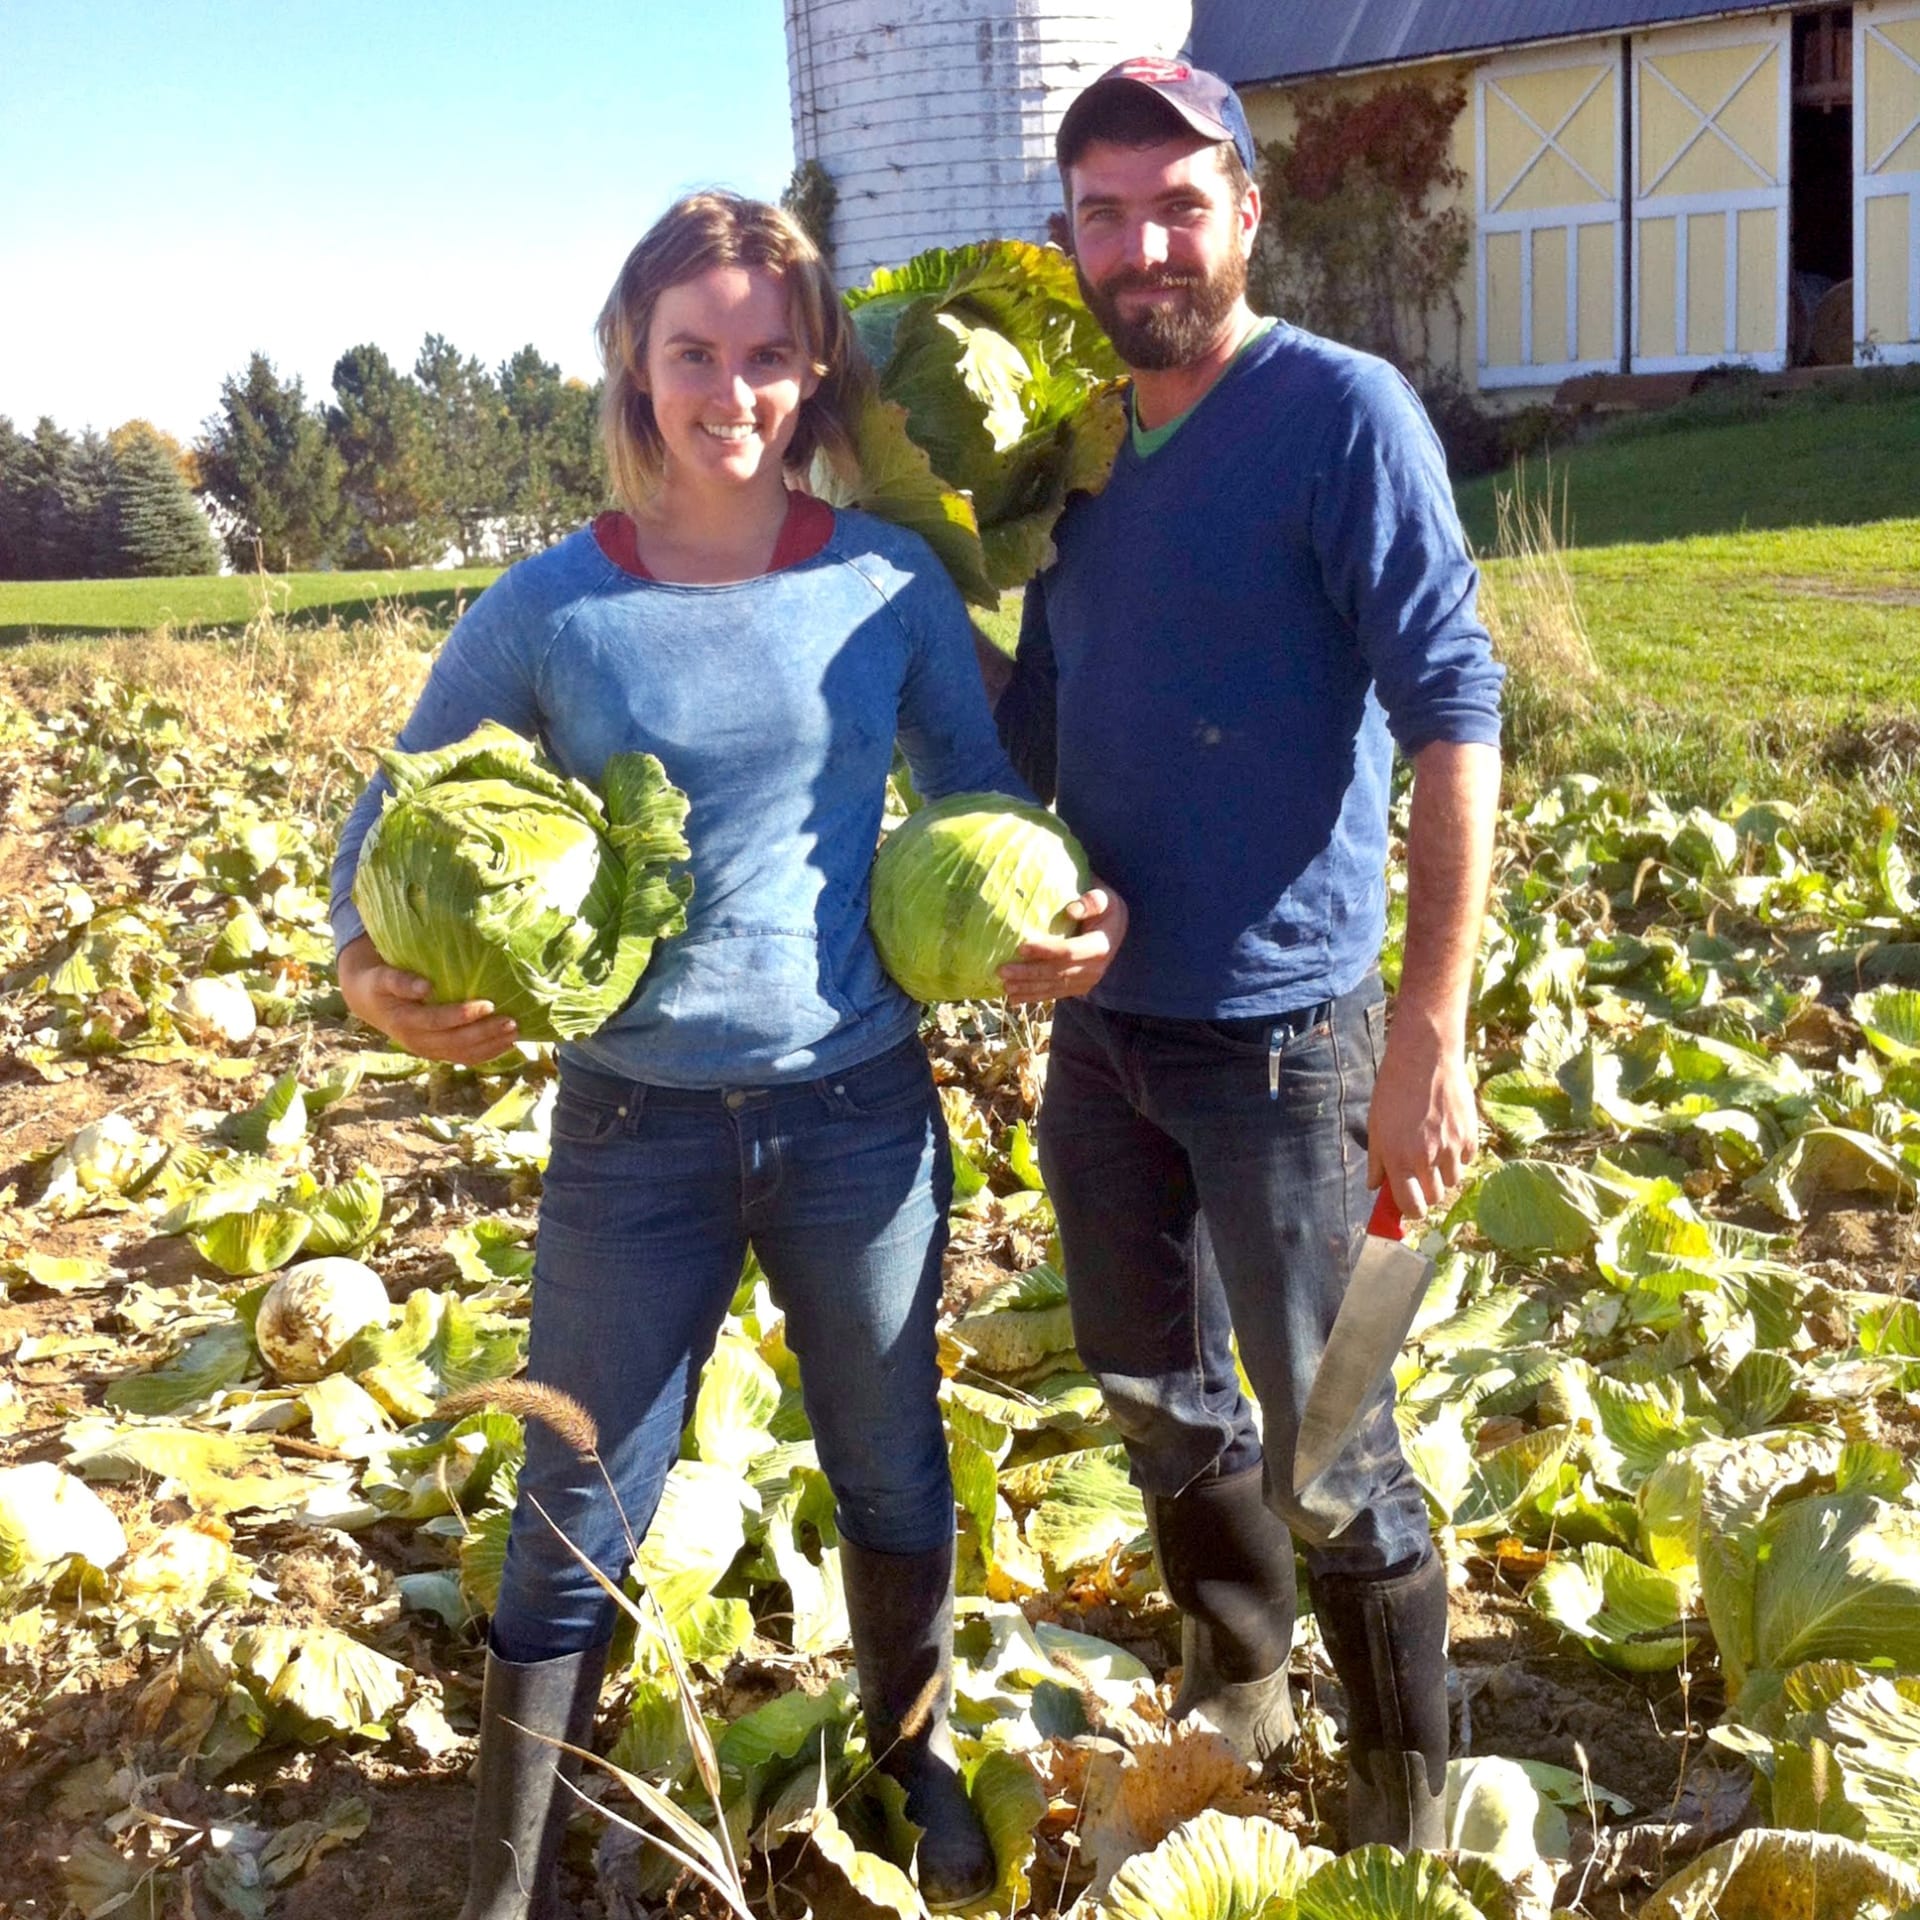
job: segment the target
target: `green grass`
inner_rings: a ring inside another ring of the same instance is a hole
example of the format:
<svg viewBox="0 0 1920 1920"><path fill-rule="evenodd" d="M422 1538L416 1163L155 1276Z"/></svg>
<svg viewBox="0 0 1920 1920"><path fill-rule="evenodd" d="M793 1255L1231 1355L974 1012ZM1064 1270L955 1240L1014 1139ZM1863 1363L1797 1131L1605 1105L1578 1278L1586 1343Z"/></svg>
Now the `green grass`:
<svg viewBox="0 0 1920 1920"><path fill-rule="evenodd" d="M1777 717L1790 710L1800 718L1837 725L1859 713L1891 708L1920 712L1920 518L1853 527L1795 529L1569 551L1564 555L1600 666L1624 690L1665 706ZM1503 562L1487 565L1497 583Z"/></svg>
<svg viewBox="0 0 1920 1920"><path fill-rule="evenodd" d="M148 632L166 626L181 629L240 628L254 620L265 606L295 624L353 623L386 606L423 612L437 625L450 624L461 602L469 601L498 575L500 568L474 569L312 573L67 581L0 582L0 645L31 639Z"/></svg>
<svg viewBox="0 0 1920 1920"><path fill-rule="evenodd" d="M1859 836L1876 807L1920 821L1920 580L1911 558L1920 548L1920 518L1847 528L1805 528L1566 552L1564 559L1603 678L1583 712L1514 700L1510 747L1517 796L1576 769L1621 779L1634 788L1719 806L1739 794L1781 797L1810 806L1809 835L1828 844ZM1495 592L1508 562L1492 559L1485 567Z"/></svg>
<svg viewBox="0 0 1920 1920"><path fill-rule="evenodd" d="M1566 545L1582 548L1680 539L1705 534L1815 526L1845 526L1920 515L1920 393L1904 370L1875 376L1852 388L1767 400L1737 381L1662 414L1617 422L1589 439L1529 462L1528 482L1566 488ZM1492 550L1495 488L1510 482L1496 475L1463 484L1457 491L1463 520L1477 548Z"/></svg>

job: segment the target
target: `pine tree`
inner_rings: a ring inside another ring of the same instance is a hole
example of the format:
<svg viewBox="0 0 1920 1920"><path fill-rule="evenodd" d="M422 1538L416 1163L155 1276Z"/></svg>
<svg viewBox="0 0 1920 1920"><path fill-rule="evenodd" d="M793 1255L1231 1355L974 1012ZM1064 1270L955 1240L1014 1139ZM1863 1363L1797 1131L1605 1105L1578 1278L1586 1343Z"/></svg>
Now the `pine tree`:
<svg viewBox="0 0 1920 1920"><path fill-rule="evenodd" d="M507 476L512 457L511 423L498 387L481 361L460 354L443 336L428 334L417 357L414 374L422 393L441 504L451 519L466 562L471 565L482 554L489 523L506 513Z"/></svg>
<svg viewBox="0 0 1920 1920"><path fill-rule="evenodd" d="M236 527L226 538L231 563L246 571L260 565L281 569L311 567L331 557L341 520L340 463L319 416L307 406L302 384L297 377L282 383L266 356L255 353L244 373L223 381L220 412L206 421L196 452L208 492L235 516Z"/></svg>
<svg viewBox="0 0 1920 1920"><path fill-rule="evenodd" d="M31 445L6 416L0 414L0 579L12 580L26 578L25 565L27 464Z"/></svg>
<svg viewBox="0 0 1920 1920"><path fill-rule="evenodd" d="M164 576L210 574L217 570L218 559L210 524L188 486L176 456L160 434L140 421L113 435L114 471L106 505L112 572L128 576Z"/></svg>
<svg viewBox="0 0 1920 1920"><path fill-rule="evenodd" d="M345 511L347 557L353 562L404 567L433 563L452 539L453 526L440 501L435 453L429 437L421 389L396 369L378 345L354 346L336 362L332 375L335 403L325 414L329 438L342 462L341 492Z"/></svg>
<svg viewBox="0 0 1920 1920"><path fill-rule="evenodd" d="M557 366L544 360L530 344L502 365L496 379L511 422L512 455L507 473L506 502L512 523L510 545L518 551L539 550L594 515L607 500L606 482L597 466L599 390L580 381L563 379Z"/></svg>

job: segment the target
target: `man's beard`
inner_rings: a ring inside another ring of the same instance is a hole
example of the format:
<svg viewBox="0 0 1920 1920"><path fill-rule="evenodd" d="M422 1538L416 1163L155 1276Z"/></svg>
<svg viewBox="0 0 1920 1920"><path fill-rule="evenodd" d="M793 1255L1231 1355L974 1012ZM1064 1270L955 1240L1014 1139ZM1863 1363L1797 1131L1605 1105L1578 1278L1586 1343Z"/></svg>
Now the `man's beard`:
<svg viewBox="0 0 1920 1920"><path fill-rule="evenodd" d="M1096 287L1075 263L1082 297L1127 366L1144 371L1163 371L1189 364L1212 346L1247 285L1247 262L1237 250L1230 251L1212 276L1121 270ZM1126 292L1160 287L1180 288L1187 296L1182 302L1150 306L1136 318L1125 317L1117 297Z"/></svg>

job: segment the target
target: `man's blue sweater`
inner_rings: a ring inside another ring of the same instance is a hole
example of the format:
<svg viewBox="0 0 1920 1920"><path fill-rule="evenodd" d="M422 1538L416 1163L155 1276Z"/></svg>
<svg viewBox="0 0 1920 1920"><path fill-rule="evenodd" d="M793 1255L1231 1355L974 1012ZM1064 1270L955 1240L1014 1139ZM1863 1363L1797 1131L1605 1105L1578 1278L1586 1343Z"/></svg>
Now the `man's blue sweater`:
<svg viewBox="0 0 1920 1920"><path fill-rule="evenodd" d="M1476 574L1457 519L1441 449L1411 389L1391 366L1281 323L1245 349L1169 439L1148 457L1124 444L1105 490L1072 501L1057 530L1058 559L1029 586L1015 673L998 714L1014 763L1085 844L1093 870L1129 903L1130 933L1093 999L1114 1010L1174 1018L1250 1017L1299 1009L1354 988L1375 964L1384 932L1389 789L1394 741L1410 756L1433 741L1498 743L1502 674L1475 611Z"/></svg>

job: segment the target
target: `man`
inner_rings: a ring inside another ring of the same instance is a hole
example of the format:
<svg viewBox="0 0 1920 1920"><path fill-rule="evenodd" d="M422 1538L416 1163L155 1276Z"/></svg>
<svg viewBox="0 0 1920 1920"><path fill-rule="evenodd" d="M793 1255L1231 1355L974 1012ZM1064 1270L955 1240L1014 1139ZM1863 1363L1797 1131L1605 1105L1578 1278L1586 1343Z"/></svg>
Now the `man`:
<svg viewBox="0 0 1920 1920"><path fill-rule="evenodd" d="M1304 1545L1314 1609L1349 1703L1349 1844L1439 1845L1447 1743L1444 1570L1396 1434L1389 1383L1335 1463L1296 1497L1291 1464L1300 1414L1380 1181L1413 1219L1457 1184L1476 1142L1464 1031L1499 788L1499 688L1439 447L1409 387L1387 364L1251 313L1244 286L1261 205L1244 111L1224 81L1178 62L1131 60L1101 76L1067 110L1057 147L1082 291L1132 373L1130 432L1105 491L1074 500L1057 529L1058 559L1029 589L1016 663L997 712L1012 755L1131 909L1130 934L1097 991L1057 1008L1039 1141L1063 1241L1077 1338L1129 1448L1167 1589L1184 1613L1181 1712L1203 1714L1255 1762L1283 1754L1295 1733L1285 1679L1295 1600L1292 1532ZM1378 974L1394 743L1413 761L1406 956L1389 1032ZM1260 1402L1266 1444L1236 1378L1232 1337Z"/></svg>

